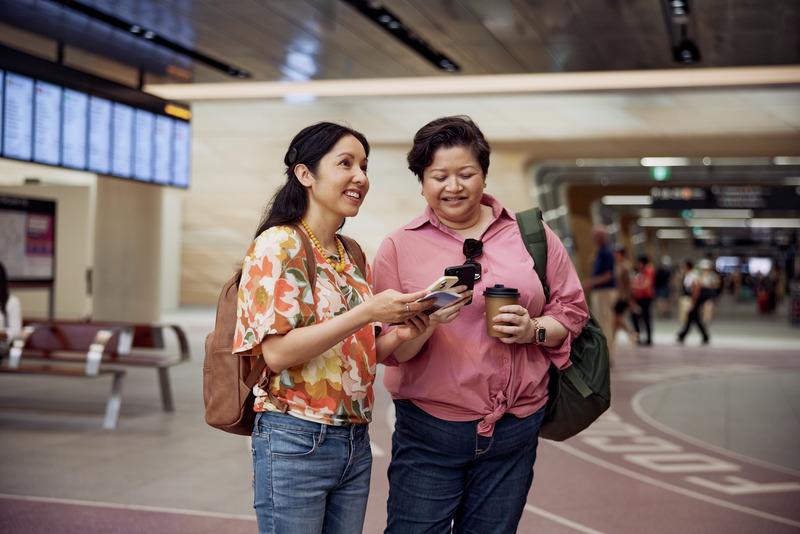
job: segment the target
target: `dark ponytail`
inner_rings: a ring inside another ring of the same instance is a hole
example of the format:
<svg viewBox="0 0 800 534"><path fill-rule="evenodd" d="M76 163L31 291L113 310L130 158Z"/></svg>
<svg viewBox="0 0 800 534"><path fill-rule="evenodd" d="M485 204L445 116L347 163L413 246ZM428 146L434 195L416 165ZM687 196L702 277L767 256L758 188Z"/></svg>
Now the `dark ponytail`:
<svg viewBox="0 0 800 534"><path fill-rule="evenodd" d="M275 194L269 203L255 234L255 238L272 226L289 225L297 224L308 208L308 200L306 188L300 183L294 172L295 167L299 164L304 164L313 173L317 173L319 162L335 145L343 136L352 135L361 143L367 156L371 149L363 134L348 127L328 122L321 122L302 129L293 139L284 158L286 169L287 181Z"/></svg>
<svg viewBox="0 0 800 534"><path fill-rule="evenodd" d="M0 313L2 313L5 318L6 326L8 326L8 320L6 310L7 303L9 298L9 293L7 273L5 268L2 262L0 262Z"/></svg>

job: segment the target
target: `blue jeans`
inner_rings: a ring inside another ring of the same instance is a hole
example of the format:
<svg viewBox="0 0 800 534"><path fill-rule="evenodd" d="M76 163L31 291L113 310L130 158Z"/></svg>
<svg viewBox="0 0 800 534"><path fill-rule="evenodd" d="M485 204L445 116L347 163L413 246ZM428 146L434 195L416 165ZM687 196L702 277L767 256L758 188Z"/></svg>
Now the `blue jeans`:
<svg viewBox="0 0 800 534"><path fill-rule="evenodd" d="M477 422L453 422L435 418L406 400L395 401L396 421L392 441L392 458L389 470L388 524L385 533L390 534L450 533L452 524L454 533L486 534L512 533L516 531L532 483L539 429L544 416L544 408L524 419L507 414L496 423L493 436L488 438L477 434Z"/></svg>
<svg viewBox="0 0 800 534"><path fill-rule="evenodd" d="M260 534L350 534L362 532L369 490L372 458L367 425L331 426L307 421L282 413L262 412L257 415L252 439L254 503Z"/></svg>

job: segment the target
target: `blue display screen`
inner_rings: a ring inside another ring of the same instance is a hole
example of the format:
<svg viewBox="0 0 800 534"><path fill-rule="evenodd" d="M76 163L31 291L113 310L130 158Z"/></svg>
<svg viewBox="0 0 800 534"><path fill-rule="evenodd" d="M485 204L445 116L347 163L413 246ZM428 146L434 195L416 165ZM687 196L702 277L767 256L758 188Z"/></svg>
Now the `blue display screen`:
<svg viewBox="0 0 800 534"><path fill-rule="evenodd" d="M0 153L3 157L80 170L141 181L187 188L190 182L191 128L188 122L142 109L87 93L0 69Z"/></svg>

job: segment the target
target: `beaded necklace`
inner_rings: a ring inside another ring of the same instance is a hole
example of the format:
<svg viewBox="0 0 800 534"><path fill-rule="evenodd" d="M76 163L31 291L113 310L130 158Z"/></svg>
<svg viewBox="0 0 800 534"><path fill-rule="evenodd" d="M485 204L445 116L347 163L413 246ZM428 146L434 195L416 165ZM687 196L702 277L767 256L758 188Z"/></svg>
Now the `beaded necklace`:
<svg viewBox="0 0 800 534"><path fill-rule="evenodd" d="M337 273L341 273L346 269L344 248L341 242L338 238L335 238L338 256L338 263L333 262L328 255L327 251L322 247L320 242L303 218L301 222L302 225L316 249L320 252L325 259L325 261L333 267Z"/></svg>

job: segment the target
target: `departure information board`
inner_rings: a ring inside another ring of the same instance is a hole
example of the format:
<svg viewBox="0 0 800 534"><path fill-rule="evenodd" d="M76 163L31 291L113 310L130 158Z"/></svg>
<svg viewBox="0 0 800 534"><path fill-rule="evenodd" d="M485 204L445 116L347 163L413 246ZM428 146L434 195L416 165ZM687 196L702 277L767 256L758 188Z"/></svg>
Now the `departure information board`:
<svg viewBox="0 0 800 534"><path fill-rule="evenodd" d="M152 113L142 110L136 110L135 115L134 176L138 179L151 182L153 174L153 149L154 117Z"/></svg>
<svg viewBox="0 0 800 534"><path fill-rule="evenodd" d="M0 69L0 153L4 157L50 165L59 166L141 181L187 188L190 182L191 138L191 127L189 122L44 81Z"/></svg>
<svg viewBox="0 0 800 534"><path fill-rule="evenodd" d="M106 174L110 172L111 166L111 119L112 105L110 101L97 97L91 96L89 104L89 128L88 145L89 152L88 156L89 162L88 169L91 171Z"/></svg>
<svg viewBox="0 0 800 534"><path fill-rule="evenodd" d="M62 87L36 80L35 85L34 114L34 130L33 137L34 143L33 158L34 162L56 165L60 165L61 135Z"/></svg>
<svg viewBox="0 0 800 534"><path fill-rule="evenodd" d="M175 124L174 145L173 150L174 158L173 185L180 187L188 187L189 183L190 169L190 159L191 131L189 123L185 122L179 122Z"/></svg>
<svg viewBox="0 0 800 534"><path fill-rule="evenodd" d="M65 88L63 96L62 151L62 166L78 169L85 169L87 165L88 112L89 98L86 94Z"/></svg>
<svg viewBox="0 0 800 534"><path fill-rule="evenodd" d="M111 173L117 176L128 177L132 175L133 153L132 140L133 142L134 110L130 106L118 103L114 103L112 117L112 160Z"/></svg>
<svg viewBox="0 0 800 534"><path fill-rule="evenodd" d="M34 83L33 79L8 72L5 76L4 84L3 117L3 156L30 161L32 152L33 116L33 95Z"/></svg>
<svg viewBox="0 0 800 534"><path fill-rule="evenodd" d="M154 149L154 182L162 184L168 184L173 174L171 169L173 149L174 127L174 121L168 117L162 116L157 116L155 120Z"/></svg>
<svg viewBox="0 0 800 534"><path fill-rule="evenodd" d="M0 154L2 154L3 128L3 107L2 102L4 101L5 81L5 73L2 71L0 71Z"/></svg>

